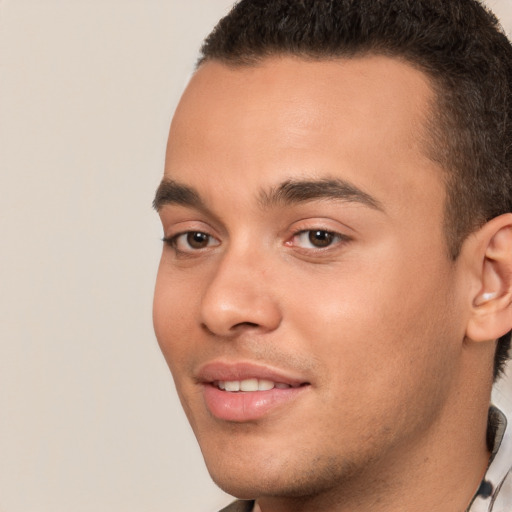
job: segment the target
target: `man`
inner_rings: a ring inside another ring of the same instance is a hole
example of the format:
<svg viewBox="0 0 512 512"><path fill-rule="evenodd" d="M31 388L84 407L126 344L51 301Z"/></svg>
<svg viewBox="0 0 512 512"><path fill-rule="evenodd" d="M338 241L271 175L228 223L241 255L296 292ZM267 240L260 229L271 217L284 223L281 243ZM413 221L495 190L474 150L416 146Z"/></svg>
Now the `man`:
<svg viewBox="0 0 512 512"><path fill-rule="evenodd" d="M507 357L512 325L512 216L511 212L512 118L512 49L493 16L474 0L241 0L206 39L198 67L177 108L170 130L164 177L153 202L162 220L165 242L155 291L154 320L156 335L174 377L179 396L215 483L241 500L225 510L375 512L512 511L511 440L504 415L489 405L491 388Z"/></svg>

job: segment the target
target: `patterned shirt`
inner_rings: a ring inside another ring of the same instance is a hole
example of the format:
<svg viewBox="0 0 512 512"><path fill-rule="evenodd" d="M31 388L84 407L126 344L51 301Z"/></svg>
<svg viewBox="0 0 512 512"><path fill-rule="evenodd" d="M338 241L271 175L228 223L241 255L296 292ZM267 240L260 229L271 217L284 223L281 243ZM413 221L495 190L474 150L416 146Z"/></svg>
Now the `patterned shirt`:
<svg viewBox="0 0 512 512"><path fill-rule="evenodd" d="M490 420L489 425L493 425L491 441L492 453L488 469L477 493L468 509L468 512L512 512L512 426L507 424L507 420L504 414L495 407L491 407L489 416Z"/></svg>
<svg viewBox="0 0 512 512"><path fill-rule="evenodd" d="M489 466L485 476L473 500L466 512L512 512L512 425L508 425L505 415L493 405L489 412L489 437L488 442L492 453ZM254 501L242 501L238 500L219 512L252 512Z"/></svg>

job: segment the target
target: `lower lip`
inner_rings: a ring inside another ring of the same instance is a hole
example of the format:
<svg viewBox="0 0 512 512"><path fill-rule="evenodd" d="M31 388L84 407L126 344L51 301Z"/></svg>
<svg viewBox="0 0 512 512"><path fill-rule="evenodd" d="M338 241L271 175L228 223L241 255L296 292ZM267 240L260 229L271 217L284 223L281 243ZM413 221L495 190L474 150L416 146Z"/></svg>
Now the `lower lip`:
<svg viewBox="0 0 512 512"><path fill-rule="evenodd" d="M274 388L268 391L240 392L230 392L224 391L211 384L205 384L203 387L203 394L207 408L213 416L221 420L237 422L244 422L258 420L271 412L275 409L285 405L296 399L299 395L303 393L308 386L294 387L282 389Z"/></svg>

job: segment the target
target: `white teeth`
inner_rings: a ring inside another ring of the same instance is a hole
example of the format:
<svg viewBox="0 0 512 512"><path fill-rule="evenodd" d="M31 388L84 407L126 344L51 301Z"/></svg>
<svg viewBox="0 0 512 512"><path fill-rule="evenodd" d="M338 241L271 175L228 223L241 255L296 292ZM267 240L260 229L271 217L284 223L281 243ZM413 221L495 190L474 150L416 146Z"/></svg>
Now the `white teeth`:
<svg viewBox="0 0 512 512"><path fill-rule="evenodd" d="M275 385L274 382L268 380L262 379L258 381L258 390L261 391L267 391L273 389Z"/></svg>
<svg viewBox="0 0 512 512"><path fill-rule="evenodd" d="M278 389L286 389L291 387L290 385L282 383L274 383L272 380L252 378L239 381L216 381L216 385L219 389L231 392L236 392L241 391L245 392L264 391L272 390L274 387Z"/></svg>
<svg viewBox="0 0 512 512"><path fill-rule="evenodd" d="M258 390L258 379L253 378L255 379L247 379L240 382L240 390L243 391L249 392Z"/></svg>
<svg viewBox="0 0 512 512"><path fill-rule="evenodd" d="M240 381L225 381L225 390L231 392L236 392L240 390Z"/></svg>

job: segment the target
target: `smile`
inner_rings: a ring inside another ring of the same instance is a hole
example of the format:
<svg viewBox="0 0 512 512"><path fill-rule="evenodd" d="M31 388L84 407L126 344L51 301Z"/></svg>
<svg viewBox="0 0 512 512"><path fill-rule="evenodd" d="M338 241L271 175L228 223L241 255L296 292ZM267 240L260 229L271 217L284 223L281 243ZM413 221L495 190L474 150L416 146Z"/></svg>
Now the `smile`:
<svg viewBox="0 0 512 512"><path fill-rule="evenodd" d="M294 387L298 387L301 385L293 385L281 382L275 382L266 379L248 378L250 379L225 381L216 381L212 384L221 390L232 392L246 392L269 391L275 388L278 389L288 389Z"/></svg>
<svg viewBox="0 0 512 512"><path fill-rule="evenodd" d="M204 403L206 409L210 415L218 420L240 423L266 419L282 414L283 408L291 407L296 400L312 387L308 379L293 372L247 362L237 362L211 361L198 369L196 374L197 384L201 386Z"/></svg>

